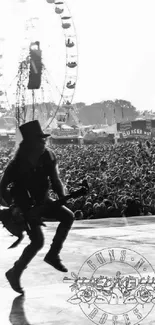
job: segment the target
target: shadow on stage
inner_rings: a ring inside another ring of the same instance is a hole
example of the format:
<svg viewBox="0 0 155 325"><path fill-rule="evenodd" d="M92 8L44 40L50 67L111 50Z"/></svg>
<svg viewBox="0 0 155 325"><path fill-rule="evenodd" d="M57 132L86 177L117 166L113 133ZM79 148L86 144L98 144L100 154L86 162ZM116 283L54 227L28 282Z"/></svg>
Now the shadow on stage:
<svg viewBox="0 0 155 325"><path fill-rule="evenodd" d="M26 318L25 312L24 309L24 305L25 297L22 295L18 296L13 300L13 301L10 314L9 316L9 320L12 325L23 325L21 324L27 325L31 325L27 319Z"/></svg>

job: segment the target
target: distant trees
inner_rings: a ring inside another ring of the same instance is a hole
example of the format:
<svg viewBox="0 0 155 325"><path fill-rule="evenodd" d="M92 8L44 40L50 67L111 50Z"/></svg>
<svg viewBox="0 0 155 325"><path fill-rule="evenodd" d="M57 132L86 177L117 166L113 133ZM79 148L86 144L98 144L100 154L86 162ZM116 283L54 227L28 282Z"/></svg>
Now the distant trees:
<svg viewBox="0 0 155 325"><path fill-rule="evenodd" d="M108 100L96 103L90 104L92 105L87 105L83 102L79 102L75 104L75 110L78 117L82 124L88 125L93 124L97 125L106 124L106 123L110 125L116 122L127 121L133 120L140 115L136 109L131 102L123 99L116 99L114 100ZM49 119L57 109L57 106L52 102L50 103L45 103L37 104L36 110L37 110L40 116L44 116L45 119ZM13 105L11 109L5 114L8 116L15 116L15 106ZM69 125L73 125L76 123L71 118L68 122ZM59 109L62 111L62 108Z"/></svg>
<svg viewBox="0 0 155 325"><path fill-rule="evenodd" d="M133 118L133 119L137 117L138 116L138 112L137 112L135 107L131 104L131 102L124 100L120 99L116 99L114 103L116 111L117 109L121 111L122 119L129 119Z"/></svg>
<svg viewBox="0 0 155 325"><path fill-rule="evenodd" d="M139 116L139 112L136 109L131 103L131 102L121 99L117 99L115 100L108 100L96 103L90 104L92 105L86 105L83 103L78 103L77 102L76 107L80 107L77 110L78 116L82 123L86 125L93 124L97 125L106 124L111 125L118 122L130 120L134 120L135 118Z"/></svg>
<svg viewBox="0 0 155 325"><path fill-rule="evenodd" d="M135 107L128 101L120 99L113 100L115 101L109 100L103 101L103 102L99 104L102 105L102 110L105 118L108 124L114 124L112 123L128 120L132 120L136 118L139 114Z"/></svg>

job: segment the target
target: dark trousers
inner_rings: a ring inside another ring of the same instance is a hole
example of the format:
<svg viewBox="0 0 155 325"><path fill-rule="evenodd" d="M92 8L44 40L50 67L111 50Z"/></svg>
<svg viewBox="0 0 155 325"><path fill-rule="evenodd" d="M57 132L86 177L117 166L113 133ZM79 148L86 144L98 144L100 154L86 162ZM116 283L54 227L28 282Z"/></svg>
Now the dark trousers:
<svg viewBox="0 0 155 325"><path fill-rule="evenodd" d="M57 228L56 233L51 244L50 252L51 254L56 256L60 251L72 225L74 220L74 216L73 212L66 207L64 206L56 206L54 205L52 200L48 198L45 203L44 205L43 212L43 216L50 219L52 222L52 218L53 219L60 222ZM37 225L34 223L30 224L30 229L28 233L31 242L30 243L24 250L20 258L15 262L15 266L19 274L24 270L40 249L43 247L44 243L44 236L42 231L41 226Z"/></svg>

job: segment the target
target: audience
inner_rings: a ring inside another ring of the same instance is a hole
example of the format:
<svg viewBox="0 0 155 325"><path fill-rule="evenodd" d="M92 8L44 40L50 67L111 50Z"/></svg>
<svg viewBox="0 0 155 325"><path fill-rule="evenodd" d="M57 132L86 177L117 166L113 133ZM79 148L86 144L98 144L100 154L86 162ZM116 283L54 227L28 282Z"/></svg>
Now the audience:
<svg viewBox="0 0 155 325"><path fill-rule="evenodd" d="M67 145L51 145L58 159L60 175L63 182L66 187L66 193L70 192L79 188L79 185L83 179L87 179L89 186L89 192L87 196L69 200L66 204L75 214L75 219L93 219L109 217L151 215L155 214L155 143L148 141L127 142L116 144L93 144L80 146L71 144ZM11 157L12 153L10 148L1 148L0 163L0 172L2 173L4 169ZM51 189L51 196L55 197Z"/></svg>

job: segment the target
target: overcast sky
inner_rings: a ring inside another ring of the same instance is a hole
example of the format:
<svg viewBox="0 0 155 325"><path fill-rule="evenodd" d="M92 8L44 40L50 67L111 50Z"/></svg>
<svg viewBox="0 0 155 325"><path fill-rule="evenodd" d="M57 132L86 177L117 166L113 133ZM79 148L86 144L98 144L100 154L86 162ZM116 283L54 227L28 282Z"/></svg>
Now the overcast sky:
<svg viewBox="0 0 155 325"><path fill-rule="evenodd" d="M155 112L155 17L155 0L67 0L66 2L71 12L76 29L78 44L78 78L74 102L81 101L88 103L99 102L105 100L125 99L130 101L138 110L151 109ZM31 10L26 11L27 1L22 0L19 7L19 1L13 0L0 0L1 7L0 14L0 37L4 37L7 41L7 53L6 57L11 63L9 67L10 74L10 82L16 72L16 66L13 62L17 61L18 57L17 54L12 57L13 48L15 47L15 41L20 35L20 30L22 30L22 23L25 13L28 15L35 14L35 6L32 5L36 0L31 0ZM43 0L37 0L37 2L43 4ZM39 9L38 5L36 12L37 14ZM45 37L49 38L50 33ZM54 38L58 39L57 34Z"/></svg>

